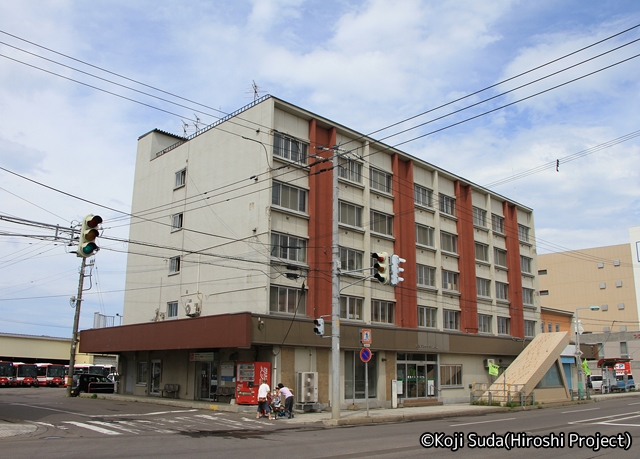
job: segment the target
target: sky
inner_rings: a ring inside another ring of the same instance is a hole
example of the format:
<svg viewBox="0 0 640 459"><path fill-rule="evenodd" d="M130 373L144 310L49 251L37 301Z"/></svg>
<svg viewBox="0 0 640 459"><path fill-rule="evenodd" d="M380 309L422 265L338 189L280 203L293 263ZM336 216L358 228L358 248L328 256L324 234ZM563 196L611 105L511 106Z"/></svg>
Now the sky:
<svg viewBox="0 0 640 459"><path fill-rule="evenodd" d="M152 0L93 2L66 0L22 2L0 1L0 215L69 229L89 213L103 216L105 235L127 240L129 227L123 216L130 210L137 139L155 127L182 136L252 102L256 86L259 95L269 94L391 145L533 209L538 254L629 243L629 228L640 224L640 56L640 3L630 0L447 1L229 0L202 2ZM55 230L0 222L0 333L71 337L74 311L69 298L77 294L80 260L63 237L54 242ZM92 328L95 313L113 317L117 325L122 314L127 243L102 240L83 294L80 329ZM47 235L46 241L24 235Z"/></svg>

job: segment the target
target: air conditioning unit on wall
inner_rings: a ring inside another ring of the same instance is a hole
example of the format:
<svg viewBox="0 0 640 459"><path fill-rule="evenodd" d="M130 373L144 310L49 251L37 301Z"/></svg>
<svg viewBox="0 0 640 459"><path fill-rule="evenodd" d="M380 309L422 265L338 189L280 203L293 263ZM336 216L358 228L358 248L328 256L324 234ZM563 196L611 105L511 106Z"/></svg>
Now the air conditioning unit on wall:
<svg viewBox="0 0 640 459"><path fill-rule="evenodd" d="M294 394L296 403L306 404L307 403L318 403L318 372L301 372L296 374L296 390Z"/></svg>
<svg viewBox="0 0 640 459"><path fill-rule="evenodd" d="M489 368L489 364L494 364L495 366L495 359L485 359L484 362L484 366L485 368Z"/></svg>

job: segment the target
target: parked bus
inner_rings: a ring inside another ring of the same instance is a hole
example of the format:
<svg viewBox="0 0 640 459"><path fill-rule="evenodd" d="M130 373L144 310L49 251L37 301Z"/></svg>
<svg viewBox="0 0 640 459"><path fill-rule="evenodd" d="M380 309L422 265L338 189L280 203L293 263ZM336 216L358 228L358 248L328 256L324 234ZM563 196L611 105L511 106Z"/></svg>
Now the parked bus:
<svg viewBox="0 0 640 459"><path fill-rule="evenodd" d="M13 381L14 373L13 363L5 361L0 361L0 386L11 386Z"/></svg>
<svg viewBox="0 0 640 459"><path fill-rule="evenodd" d="M65 385L65 366L60 364L40 363L36 364L37 370L37 377L39 386L59 387Z"/></svg>
<svg viewBox="0 0 640 459"><path fill-rule="evenodd" d="M86 373L97 374L106 376L108 373L105 374L105 368L103 365L83 364L74 364L74 370L73 374L82 374Z"/></svg>
<svg viewBox="0 0 640 459"><path fill-rule="evenodd" d="M14 374L14 378L12 382L12 386L33 386L38 387L37 368L35 364L28 364L20 362L13 362Z"/></svg>

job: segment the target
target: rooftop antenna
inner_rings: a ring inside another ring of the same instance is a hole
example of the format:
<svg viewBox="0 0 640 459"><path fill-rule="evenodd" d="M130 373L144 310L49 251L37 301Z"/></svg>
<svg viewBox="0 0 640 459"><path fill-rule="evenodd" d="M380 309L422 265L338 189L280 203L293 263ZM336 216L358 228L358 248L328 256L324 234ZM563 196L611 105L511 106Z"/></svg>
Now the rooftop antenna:
<svg viewBox="0 0 640 459"><path fill-rule="evenodd" d="M260 97L260 93L265 93L265 91L260 90L259 86L256 84L255 80L252 80L252 89L254 100L255 101Z"/></svg>
<svg viewBox="0 0 640 459"><path fill-rule="evenodd" d="M194 113L196 120L194 124L196 131L196 133L199 129L199 125L201 121L199 117Z"/></svg>
<svg viewBox="0 0 640 459"><path fill-rule="evenodd" d="M187 131L189 124L187 123L183 120L180 121L182 121L183 131L184 137L188 136L187 135Z"/></svg>

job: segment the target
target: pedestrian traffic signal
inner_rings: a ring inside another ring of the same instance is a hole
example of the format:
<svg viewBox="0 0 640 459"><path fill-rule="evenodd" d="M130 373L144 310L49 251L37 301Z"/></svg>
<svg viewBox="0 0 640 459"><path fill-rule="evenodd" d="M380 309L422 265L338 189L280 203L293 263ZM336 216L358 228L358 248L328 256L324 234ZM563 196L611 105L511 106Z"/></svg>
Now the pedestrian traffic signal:
<svg viewBox="0 0 640 459"><path fill-rule="evenodd" d="M390 286L397 286L399 282L404 281L404 278L400 277L400 273L404 272L403 268L398 265L401 263L405 263L406 261L405 259L401 258L397 255L393 254L390 259Z"/></svg>
<svg viewBox="0 0 640 459"><path fill-rule="evenodd" d="M90 214L85 217L82 223L78 244L77 253L79 257L86 258L93 256L99 249L98 245L94 242L100 234L98 227L103 221L101 217Z"/></svg>
<svg viewBox="0 0 640 459"><path fill-rule="evenodd" d="M318 319L314 319L314 330L315 334L322 336L324 335L324 319L322 318L316 318Z"/></svg>
<svg viewBox="0 0 640 459"><path fill-rule="evenodd" d="M380 252L376 253L372 253L373 263L373 277L377 279L380 283L385 284L389 284L389 258L387 252Z"/></svg>

